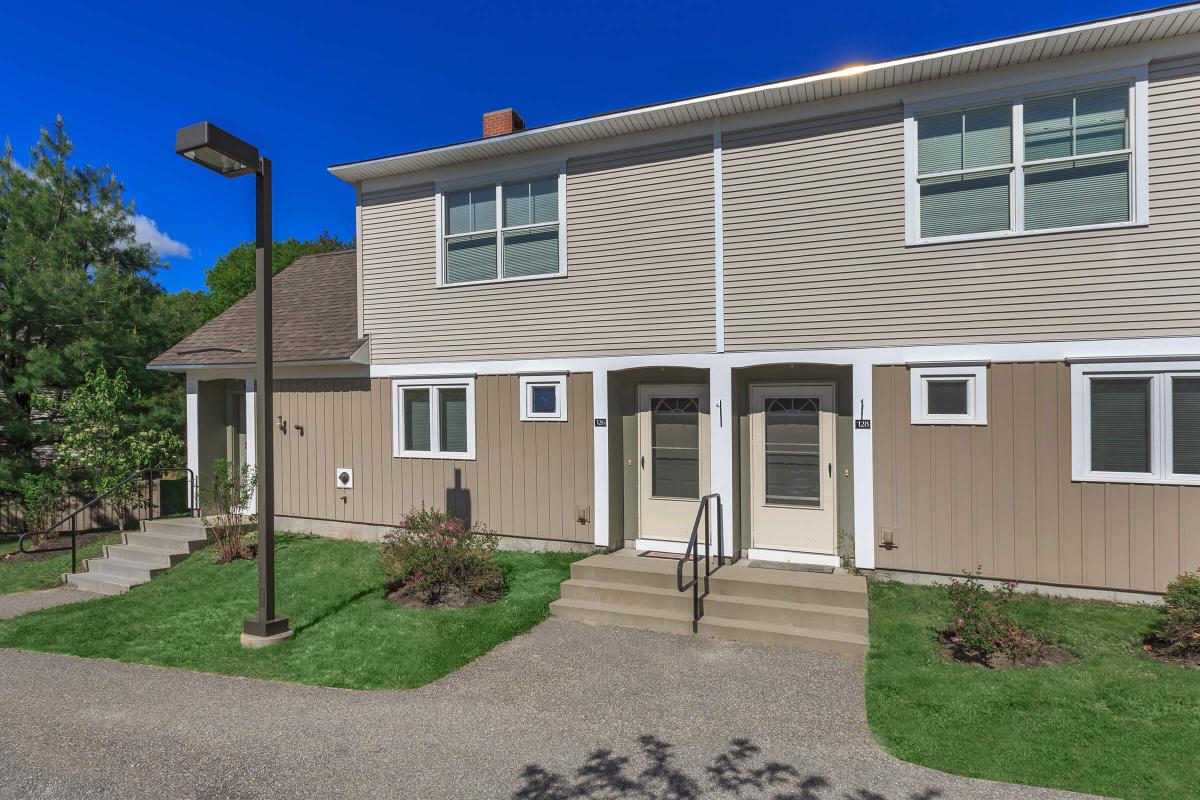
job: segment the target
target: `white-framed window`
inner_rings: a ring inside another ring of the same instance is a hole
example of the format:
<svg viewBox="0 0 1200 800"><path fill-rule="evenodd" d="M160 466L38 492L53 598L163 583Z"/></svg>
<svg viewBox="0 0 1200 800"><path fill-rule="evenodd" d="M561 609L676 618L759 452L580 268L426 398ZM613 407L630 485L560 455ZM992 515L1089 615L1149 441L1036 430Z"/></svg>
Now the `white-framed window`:
<svg viewBox="0 0 1200 800"><path fill-rule="evenodd" d="M437 378L433 379L402 379L393 381L393 449L395 457L470 460L475 459L475 378Z"/></svg>
<svg viewBox="0 0 1200 800"><path fill-rule="evenodd" d="M1083 481L1134 483L1200 484L1200 362L1144 362L1140 363L1072 364L1072 405L1073 479Z"/></svg>
<svg viewBox="0 0 1200 800"><path fill-rule="evenodd" d="M987 425L987 367L981 364L956 364L958 365L910 366L911 396L911 424L976 425Z"/></svg>
<svg viewBox="0 0 1200 800"><path fill-rule="evenodd" d="M905 125L906 167L906 241L908 245L1148 224L1147 80L1145 66L1124 71L1027 87L1018 92L990 92L967 98L934 101L906 106Z"/></svg>
<svg viewBox="0 0 1200 800"><path fill-rule="evenodd" d="M438 285L445 286L554 277L566 274L565 217L565 169L561 166L519 174L477 179L468 182L439 185L437 189Z"/></svg>
<svg viewBox="0 0 1200 800"><path fill-rule="evenodd" d="M526 375L520 377L521 407L521 421L567 421L567 375Z"/></svg>

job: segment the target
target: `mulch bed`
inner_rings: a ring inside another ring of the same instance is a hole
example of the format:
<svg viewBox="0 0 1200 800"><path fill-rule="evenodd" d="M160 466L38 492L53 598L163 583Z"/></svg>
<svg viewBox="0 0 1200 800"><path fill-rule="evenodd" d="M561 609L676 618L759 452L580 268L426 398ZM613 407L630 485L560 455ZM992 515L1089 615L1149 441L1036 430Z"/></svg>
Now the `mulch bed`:
<svg viewBox="0 0 1200 800"><path fill-rule="evenodd" d="M950 640L948 632L942 632L939 636L939 653L944 660L954 663L968 665L988 669L1014 669L1058 666L1075 662L1077 658L1067 650L1027 632L1022 632L1023 637L1017 658L1003 651L996 652L987 658L964 652Z"/></svg>
<svg viewBox="0 0 1200 800"><path fill-rule="evenodd" d="M456 586L449 586L423 592L414 591L403 588L390 588L386 595L388 600L405 608L420 609L438 608L443 609L457 609L468 608L495 602L498 598L487 598L468 593Z"/></svg>
<svg viewBox="0 0 1200 800"><path fill-rule="evenodd" d="M1180 656L1167 654L1161 651L1163 643L1152 635L1145 640L1143 648L1154 660L1160 663L1175 666L1191 669L1200 669L1200 651Z"/></svg>
<svg viewBox="0 0 1200 800"><path fill-rule="evenodd" d="M17 551L0 555L0 564L11 564L41 561L70 552L70 535L65 535L36 544L28 540L26 546L31 550L24 553ZM76 535L76 540L78 549L114 532L112 531L101 531Z"/></svg>

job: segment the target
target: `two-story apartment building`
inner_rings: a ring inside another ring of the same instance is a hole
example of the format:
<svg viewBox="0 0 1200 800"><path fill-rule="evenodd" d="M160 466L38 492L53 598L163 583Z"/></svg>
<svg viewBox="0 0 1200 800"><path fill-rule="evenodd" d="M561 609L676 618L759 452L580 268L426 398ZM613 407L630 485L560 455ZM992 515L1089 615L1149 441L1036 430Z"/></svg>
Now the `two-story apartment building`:
<svg viewBox="0 0 1200 800"><path fill-rule="evenodd" d="M337 535L376 536L414 505L437 505L487 523L516 547L682 551L703 495L721 495L726 546L753 559L937 574L981 568L986 576L1057 586L1155 592L1200 558L1200 4L1188 4L527 129L512 111L489 114L480 139L329 168L357 190L357 251L301 259L277 278L276 499L279 527ZM156 360L153 367L187 371L189 463L202 473L218 455L254 461L251 300L243 302Z"/></svg>

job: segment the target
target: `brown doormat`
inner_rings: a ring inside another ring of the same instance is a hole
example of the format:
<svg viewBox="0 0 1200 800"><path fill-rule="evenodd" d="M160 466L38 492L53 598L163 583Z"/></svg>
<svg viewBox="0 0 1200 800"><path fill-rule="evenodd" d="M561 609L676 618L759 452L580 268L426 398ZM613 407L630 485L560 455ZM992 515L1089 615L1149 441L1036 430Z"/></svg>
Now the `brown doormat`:
<svg viewBox="0 0 1200 800"><path fill-rule="evenodd" d="M639 554L639 557L659 558L673 560L681 560L684 554L666 552L664 551L648 551Z"/></svg>

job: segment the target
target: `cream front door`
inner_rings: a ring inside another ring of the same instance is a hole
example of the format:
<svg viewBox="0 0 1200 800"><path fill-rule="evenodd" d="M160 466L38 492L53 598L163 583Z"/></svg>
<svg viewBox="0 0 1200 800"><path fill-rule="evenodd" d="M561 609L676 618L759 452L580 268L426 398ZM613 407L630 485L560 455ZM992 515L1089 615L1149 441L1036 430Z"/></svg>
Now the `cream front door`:
<svg viewBox="0 0 1200 800"><path fill-rule="evenodd" d="M701 385L643 385L639 387L638 426L639 540L654 540L686 543L690 537L700 498L709 492L709 417L707 388Z"/></svg>
<svg viewBox="0 0 1200 800"><path fill-rule="evenodd" d="M756 385L751 387L751 539L753 548L831 555L836 554L835 474L837 470L834 441L836 412L834 386L830 383Z"/></svg>

